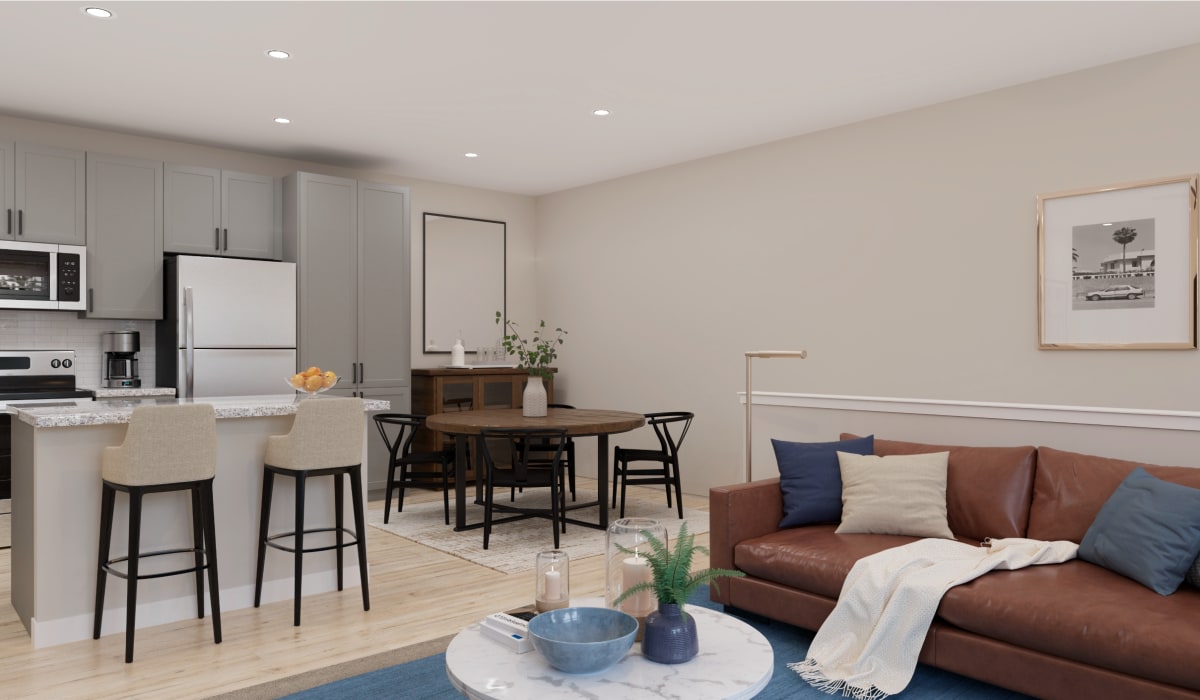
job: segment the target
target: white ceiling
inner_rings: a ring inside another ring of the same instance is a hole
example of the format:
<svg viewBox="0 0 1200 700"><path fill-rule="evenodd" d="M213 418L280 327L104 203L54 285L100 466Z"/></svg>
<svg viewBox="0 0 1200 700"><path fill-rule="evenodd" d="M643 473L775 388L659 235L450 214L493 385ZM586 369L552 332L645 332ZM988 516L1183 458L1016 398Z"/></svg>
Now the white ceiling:
<svg viewBox="0 0 1200 700"><path fill-rule="evenodd" d="M543 194L1119 60L1200 42L1200 2L115 2L80 0L69 2L0 2L1 113L36 118L531 195ZM111 9L116 17L99 21L81 12L90 3ZM265 57L271 47L293 52L286 62ZM600 106L613 112L606 118L591 116ZM277 115L293 119L286 127L272 123Z"/></svg>

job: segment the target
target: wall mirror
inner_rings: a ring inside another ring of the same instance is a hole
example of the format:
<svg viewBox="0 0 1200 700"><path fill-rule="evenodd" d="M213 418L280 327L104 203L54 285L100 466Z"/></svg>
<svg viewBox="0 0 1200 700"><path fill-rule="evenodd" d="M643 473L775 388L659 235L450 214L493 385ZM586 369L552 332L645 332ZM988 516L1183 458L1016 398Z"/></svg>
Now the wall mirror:
<svg viewBox="0 0 1200 700"><path fill-rule="evenodd" d="M424 280L424 328L422 345L426 354L449 353L457 338L461 337L467 352L474 352L479 346L493 346L503 334L503 328L495 323L495 314L498 309L506 316L506 222L425 212L423 216Z"/></svg>

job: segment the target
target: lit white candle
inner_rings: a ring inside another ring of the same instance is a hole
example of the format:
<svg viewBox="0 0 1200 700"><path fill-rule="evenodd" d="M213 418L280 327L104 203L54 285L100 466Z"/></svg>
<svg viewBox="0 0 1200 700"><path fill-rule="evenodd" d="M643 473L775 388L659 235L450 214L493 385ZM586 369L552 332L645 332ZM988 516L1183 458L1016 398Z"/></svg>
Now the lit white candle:
<svg viewBox="0 0 1200 700"><path fill-rule="evenodd" d="M544 573L543 579L544 599L548 601L557 601L561 599L562 592L561 589L561 576L559 571L552 568Z"/></svg>
<svg viewBox="0 0 1200 700"><path fill-rule="evenodd" d="M626 590L639 583L652 581L652 572L645 558L641 557L635 553L633 557L626 558L623 562L622 577L622 590ZM648 614L654 607L654 598L652 590L642 590L623 601L621 609L629 614L640 615Z"/></svg>

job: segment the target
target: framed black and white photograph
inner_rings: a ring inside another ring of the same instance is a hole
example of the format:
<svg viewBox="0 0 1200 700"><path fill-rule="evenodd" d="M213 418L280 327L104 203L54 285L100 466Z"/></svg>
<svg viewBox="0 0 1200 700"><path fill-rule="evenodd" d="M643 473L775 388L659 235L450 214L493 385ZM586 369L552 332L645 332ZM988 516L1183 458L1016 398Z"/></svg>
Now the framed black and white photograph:
<svg viewBox="0 0 1200 700"><path fill-rule="evenodd" d="M1190 175L1122 185L1041 195L1037 198L1039 286L1039 347L1043 349L1195 349L1195 279L1197 263L1197 175Z"/></svg>

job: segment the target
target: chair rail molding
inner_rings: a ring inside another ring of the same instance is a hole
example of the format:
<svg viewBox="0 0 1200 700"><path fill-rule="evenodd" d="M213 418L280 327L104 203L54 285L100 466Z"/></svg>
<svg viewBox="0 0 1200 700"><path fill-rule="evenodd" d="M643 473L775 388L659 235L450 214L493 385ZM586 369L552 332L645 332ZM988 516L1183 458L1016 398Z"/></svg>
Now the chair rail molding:
<svg viewBox="0 0 1200 700"><path fill-rule="evenodd" d="M1112 407L1099 407L950 400L753 391L753 405L852 411L976 418L1003 420L1187 431L1200 431L1200 412ZM738 392L740 404L746 402L746 392Z"/></svg>

